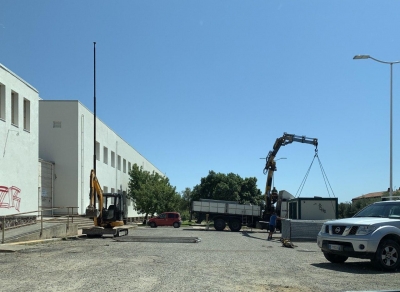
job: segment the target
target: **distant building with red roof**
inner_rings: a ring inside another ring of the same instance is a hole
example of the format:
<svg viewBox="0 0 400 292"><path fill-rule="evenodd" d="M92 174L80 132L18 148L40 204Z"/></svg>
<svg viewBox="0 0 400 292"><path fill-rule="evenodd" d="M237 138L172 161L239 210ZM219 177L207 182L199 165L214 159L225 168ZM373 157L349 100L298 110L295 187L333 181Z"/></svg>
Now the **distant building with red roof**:
<svg viewBox="0 0 400 292"><path fill-rule="evenodd" d="M353 203L358 200L363 199L379 198L379 200L386 191L379 191L381 192L376 192L370 193L360 196L353 198L352 201Z"/></svg>

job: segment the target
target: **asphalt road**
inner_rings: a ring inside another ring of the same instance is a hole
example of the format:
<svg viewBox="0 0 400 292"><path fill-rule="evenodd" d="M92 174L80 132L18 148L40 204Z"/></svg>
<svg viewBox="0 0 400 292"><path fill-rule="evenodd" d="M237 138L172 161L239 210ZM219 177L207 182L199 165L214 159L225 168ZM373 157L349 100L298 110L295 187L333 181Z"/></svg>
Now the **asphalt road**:
<svg viewBox="0 0 400 292"><path fill-rule="evenodd" d="M138 291L281 291L288 292L301 291L369 291L392 290L400 291L400 272L386 273L377 270L366 260L350 259L344 264L332 264L326 261L315 242L293 242L298 246L292 249L283 247L279 241L280 234L276 234L272 241L266 241L267 233L263 231L233 233L229 231L220 232L182 227L178 229L170 227L152 229L147 227L130 230L128 237L121 237L121 242L111 238L103 239L82 239L36 243L16 252L0 253L1 287L2 291ZM179 238L200 238L201 242L190 241L184 244ZM138 241L138 239L152 238L153 242Z"/></svg>

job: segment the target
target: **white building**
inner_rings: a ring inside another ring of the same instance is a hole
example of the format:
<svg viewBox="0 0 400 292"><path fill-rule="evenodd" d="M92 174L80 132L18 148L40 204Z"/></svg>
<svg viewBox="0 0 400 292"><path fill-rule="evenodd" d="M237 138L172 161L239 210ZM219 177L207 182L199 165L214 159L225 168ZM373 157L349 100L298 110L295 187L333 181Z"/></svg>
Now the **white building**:
<svg viewBox="0 0 400 292"><path fill-rule="evenodd" d="M94 115L78 101L68 100L40 100L39 105L39 155L43 160L54 162L54 176L53 195L49 195L48 190L42 190L43 203L50 207L79 207L73 213L84 214L86 208L89 204L90 180L90 172L94 165L93 161L94 155ZM104 192L128 192L129 174L130 167L135 163L147 171L162 174L159 170L113 131L97 118L96 123L96 175ZM128 200L128 217L140 217L134 209L132 203Z"/></svg>
<svg viewBox="0 0 400 292"><path fill-rule="evenodd" d="M64 208L46 212L49 214L64 214L69 211L74 214L83 215L89 203L90 179L90 172L93 167L94 137L94 115L78 101L42 101L37 90L0 63L0 216L27 213L26 216L34 216L39 208ZM133 164L137 164L147 171L162 174L159 170L101 121L96 118L96 174L104 192L128 192L129 170ZM132 202L128 200L128 218L142 217L134 209ZM73 212L64 207L74 207Z"/></svg>
<svg viewBox="0 0 400 292"><path fill-rule="evenodd" d="M35 88L23 80L6 67L0 64L0 147L1 151L0 162L0 215L8 215L34 211L38 210L38 146L39 142L38 127L38 111L39 93Z"/></svg>

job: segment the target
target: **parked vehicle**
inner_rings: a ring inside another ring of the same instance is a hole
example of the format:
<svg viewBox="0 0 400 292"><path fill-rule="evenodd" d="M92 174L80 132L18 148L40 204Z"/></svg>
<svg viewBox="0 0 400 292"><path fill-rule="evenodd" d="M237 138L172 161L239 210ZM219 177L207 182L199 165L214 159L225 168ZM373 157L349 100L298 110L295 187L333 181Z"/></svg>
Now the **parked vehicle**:
<svg viewBox="0 0 400 292"><path fill-rule="evenodd" d="M227 224L231 231L237 232L241 229L243 224L251 226L262 218L262 210L260 206L247 204L239 204L236 202L232 201L212 200L200 199L200 201L192 201L192 213L196 211L197 217L197 224L206 219L208 214L208 220L214 221L214 228L218 231L224 230Z"/></svg>
<svg viewBox="0 0 400 292"><path fill-rule="evenodd" d="M327 260L333 263L344 263L349 257L370 259L378 268L387 271L397 270L400 266L400 201L382 201L371 204L359 212L351 218L329 221L323 224L317 238L317 243Z"/></svg>
<svg viewBox="0 0 400 292"><path fill-rule="evenodd" d="M148 224L150 227L155 228L159 226L173 226L174 228L178 228L180 227L182 222L181 218L180 213L176 212L166 212L162 213L156 217L149 219Z"/></svg>

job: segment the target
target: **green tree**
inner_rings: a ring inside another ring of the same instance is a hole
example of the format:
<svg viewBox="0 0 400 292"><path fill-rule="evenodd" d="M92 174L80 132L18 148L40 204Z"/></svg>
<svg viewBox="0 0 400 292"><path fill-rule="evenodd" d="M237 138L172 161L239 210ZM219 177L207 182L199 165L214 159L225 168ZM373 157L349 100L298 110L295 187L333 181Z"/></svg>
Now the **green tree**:
<svg viewBox="0 0 400 292"><path fill-rule="evenodd" d="M347 218L351 217L355 214L354 211L351 210L352 204L350 202L346 202L344 203L340 203L338 206L338 218Z"/></svg>
<svg viewBox="0 0 400 292"><path fill-rule="evenodd" d="M393 190L392 196L395 196L399 197L400 195L400 189L396 190ZM382 193L382 197L389 197L390 195L389 196L389 191L384 192Z"/></svg>
<svg viewBox="0 0 400 292"><path fill-rule="evenodd" d="M356 200L352 203L350 202L340 203L338 207L338 217L341 218L347 218L352 217L357 213L367 206L373 203L382 200L379 198L362 198L357 200Z"/></svg>
<svg viewBox="0 0 400 292"><path fill-rule="evenodd" d="M180 195L175 191L175 187L171 186L167 177L162 176L158 173L145 171L142 166L140 167L136 164L134 164L129 173L130 174L128 197L135 203L135 210L145 215L145 220L147 220L149 214L161 213L167 211L174 211L178 209L180 200Z"/></svg>
<svg viewBox="0 0 400 292"><path fill-rule="evenodd" d="M192 194L192 190L188 187L186 187L184 191L181 191L181 195L179 207L179 211L183 220L189 220L190 218L190 211Z"/></svg>
<svg viewBox="0 0 400 292"><path fill-rule="evenodd" d="M193 188L192 195L192 200L207 199L219 200L236 201L240 203L245 203L258 204L263 200L261 192L256 186L257 180L255 177L242 179L239 175L231 173L227 174L217 173L210 171L207 177L201 179L201 183Z"/></svg>

